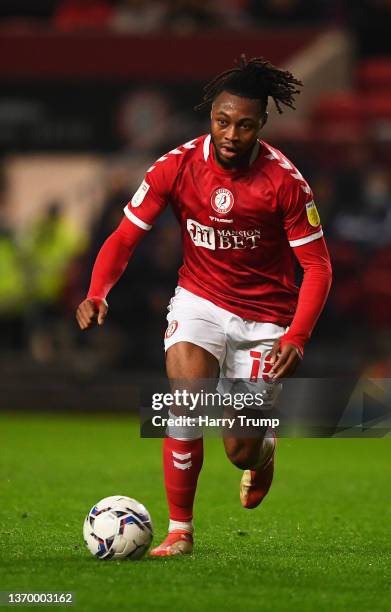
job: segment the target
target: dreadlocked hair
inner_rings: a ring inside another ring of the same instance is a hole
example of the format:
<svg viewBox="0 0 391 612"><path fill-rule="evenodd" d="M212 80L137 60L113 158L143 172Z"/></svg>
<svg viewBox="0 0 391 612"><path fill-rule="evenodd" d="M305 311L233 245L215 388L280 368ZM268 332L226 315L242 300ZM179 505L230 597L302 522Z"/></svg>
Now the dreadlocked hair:
<svg viewBox="0 0 391 612"><path fill-rule="evenodd" d="M269 96L273 99L279 114L283 112L281 104L294 109L294 97L301 92L297 87L302 87L303 83L297 79L288 71L282 70L276 67L263 57L253 58L247 61L246 56L241 54L237 67L225 71L218 75L211 81L205 85L202 102L196 106L195 110L203 109L213 102L216 97L223 91L236 95L253 99L259 99L266 109Z"/></svg>

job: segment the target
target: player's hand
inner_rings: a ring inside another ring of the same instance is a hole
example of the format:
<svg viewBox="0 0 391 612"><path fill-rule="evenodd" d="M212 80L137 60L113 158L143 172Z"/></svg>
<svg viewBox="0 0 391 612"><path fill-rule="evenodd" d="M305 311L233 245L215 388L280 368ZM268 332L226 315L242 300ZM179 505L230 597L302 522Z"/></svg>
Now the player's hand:
<svg viewBox="0 0 391 612"><path fill-rule="evenodd" d="M96 325L103 325L108 309L108 305L105 299L85 299L78 307L76 313L76 318L81 329L84 330L92 327Z"/></svg>
<svg viewBox="0 0 391 612"><path fill-rule="evenodd" d="M271 353L270 362L272 364L272 368L269 373L269 376L274 380L286 377L292 376L301 360L301 356L296 346L288 343L284 345L282 350L280 346L280 340L275 340Z"/></svg>

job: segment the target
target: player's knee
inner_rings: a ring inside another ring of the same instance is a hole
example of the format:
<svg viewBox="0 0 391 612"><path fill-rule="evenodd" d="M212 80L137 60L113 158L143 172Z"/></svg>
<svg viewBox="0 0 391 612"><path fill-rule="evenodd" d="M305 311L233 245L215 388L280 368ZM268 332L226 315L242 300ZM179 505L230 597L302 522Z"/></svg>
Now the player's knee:
<svg viewBox="0 0 391 612"><path fill-rule="evenodd" d="M255 465L259 457L259 447L252 445L248 445L245 440L238 439L226 446L225 448L227 456L231 462L237 467L242 470L249 469Z"/></svg>

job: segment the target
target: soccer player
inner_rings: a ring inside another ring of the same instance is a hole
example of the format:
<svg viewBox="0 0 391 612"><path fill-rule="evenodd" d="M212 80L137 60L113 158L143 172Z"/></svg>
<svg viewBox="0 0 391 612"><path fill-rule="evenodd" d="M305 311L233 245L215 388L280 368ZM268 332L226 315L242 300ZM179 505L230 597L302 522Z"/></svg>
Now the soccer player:
<svg viewBox="0 0 391 612"><path fill-rule="evenodd" d="M135 247L169 201L181 228L184 260L179 272L178 287L170 303L165 341L167 375L171 381L193 381L217 378L259 380L264 387L266 402L273 402L279 379L291 376L303 356L304 347L323 308L331 284L331 266L312 192L304 177L283 154L260 138L260 133L267 120L268 99L272 98L280 114L283 104L294 109L294 98L302 84L288 72L277 68L263 58L246 59L243 55L238 66L219 75L204 88L203 106L211 107L211 132L188 142L160 157L148 170L139 188L124 210L125 215L119 226L102 246L95 263L88 295L78 308L76 316L81 329L103 324L108 308L106 296L123 272ZM150 553L157 556L190 553L193 547L193 504L203 457L202 433L198 428L169 427L163 443L163 463L170 520L168 537ZM240 489L241 504L246 508L257 507L267 494L273 478L275 439L263 431L257 436L224 435L226 456L243 472ZM294 282L295 260L305 270L299 291Z"/></svg>

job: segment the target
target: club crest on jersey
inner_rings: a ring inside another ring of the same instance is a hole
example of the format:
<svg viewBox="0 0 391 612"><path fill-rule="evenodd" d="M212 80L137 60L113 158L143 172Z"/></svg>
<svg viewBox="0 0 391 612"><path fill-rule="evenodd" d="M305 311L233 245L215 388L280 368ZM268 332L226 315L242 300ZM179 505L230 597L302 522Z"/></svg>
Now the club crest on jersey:
<svg viewBox="0 0 391 612"><path fill-rule="evenodd" d="M234 204L234 197L231 191L225 188L217 188L212 192L211 199L211 205L214 211L219 214L224 215L231 211Z"/></svg>
<svg viewBox="0 0 391 612"><path fill-rule="evenodd" d="M316 227L320 226L320 217L318 212L314 201L312 201L306 204L307 216L309 222L311 226Z"/></svg>
<svg viewBox="0 0 391 612"><path fill-rule="evenodd" d="M178 322L175 320L173 320L168 326L165 333L165 339L168 339L174 334L178 327Z"/></svg>

